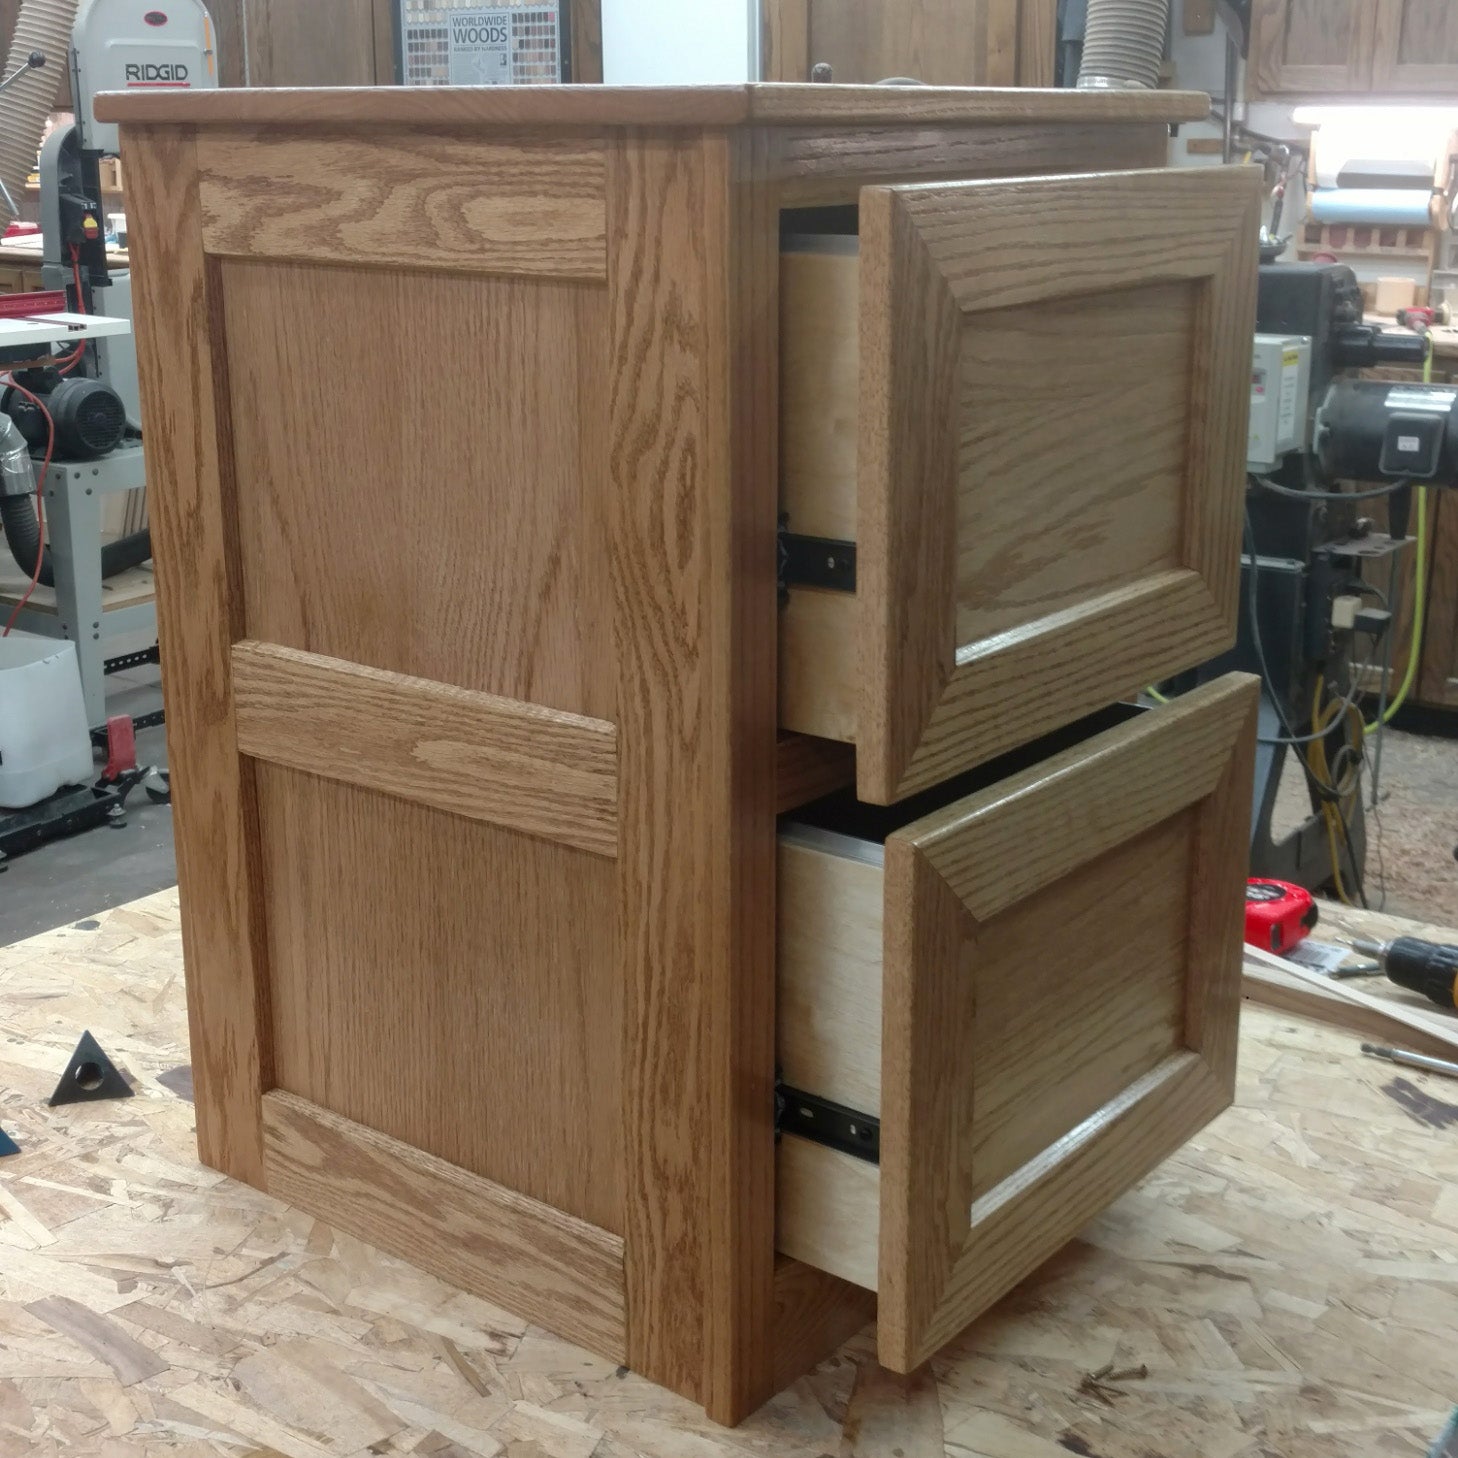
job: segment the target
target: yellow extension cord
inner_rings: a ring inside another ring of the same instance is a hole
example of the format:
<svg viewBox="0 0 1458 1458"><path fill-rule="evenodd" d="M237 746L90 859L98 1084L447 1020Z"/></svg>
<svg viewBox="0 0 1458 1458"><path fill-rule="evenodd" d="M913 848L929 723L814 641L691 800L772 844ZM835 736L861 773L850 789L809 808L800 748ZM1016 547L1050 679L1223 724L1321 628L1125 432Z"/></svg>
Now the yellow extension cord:
<svg viewBox="0 0 1458 1458"><path fill-rule="evenodd" d="M1307 759L1313 778L1339 795L1341 803L1354 800L1360 788L1360 773L1355 768L1342 786L1333 783L1324 739L1318 737L1307 746ZM1324 800L1321 806L1333 868L1333 881L1339 897L1347 905L1354 904L1346 889L1342 875L1337 839L1338 835L1346 842L1346 828L1337 804ZM1323 706L1324 678L1318 677L1313 695L1312 728L1316 734L1326 730L1343 710L1343 700L1336 699ZM1345 712L1352 724L1355 736L1353 747L1360 754L1366 727L1355 705L1346 704ZM1349 815L1351 806L1343 804L1343 810Z"/></svg>
<svg viewBox="0 0 1458 1458"><path fill-rule="evenodd" d="M1403 706L1416 680L1425 626L1429 544L1428 488L1418 488L1417 493L1417 531L1413 619L1403 680L1396 694L1383 712L1380 720L1364 726L1367 733L1375 733L1381 725L1388 723ZM1431 382L1433 359L1432 339L1429 335L1423 373L1424 382ZM1397 607L1396 603L1388 605L1395 614Z"/></svg>

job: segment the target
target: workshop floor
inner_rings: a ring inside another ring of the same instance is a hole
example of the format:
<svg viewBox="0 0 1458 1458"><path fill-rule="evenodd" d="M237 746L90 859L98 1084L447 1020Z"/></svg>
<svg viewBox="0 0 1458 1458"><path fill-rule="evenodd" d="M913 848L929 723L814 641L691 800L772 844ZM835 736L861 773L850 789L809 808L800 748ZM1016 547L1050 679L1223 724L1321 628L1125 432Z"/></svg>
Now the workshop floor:
<svg viewBox="0 0 1458 1458"><path fill-rule="evenodd" d="M127 824L119 829L101 829L59 841L13 859L0 875L0 945L9 944L127 903L176 883L171 807L155 805L140 789L129 799ZM109 681L108 712L140 716L162 707L159 670L153 665L115 676ZM166 766L165 729L157 728L137 735L138 763Z"/></svg>
<svg viewBox="0 0 1458 1458"><path fill-rule="evenodd" d="M1398 915L1458 926L1458 740L1389 731L1384 745L1381 784L1383 803L1370 837L1368 886L1370 905ZM127 827L81 835L18 858L0 876L0 945L5 945L127 903L176 883L171 811L138 793L130 803ZM139 716L162 706L159 669L150 667L113 677L110 709ZM165 731L159 728L138 735L138 758L142 764L166 765ZM1300 780L1288 773L1282 785L1282 812L1299 813Z"/></svg>

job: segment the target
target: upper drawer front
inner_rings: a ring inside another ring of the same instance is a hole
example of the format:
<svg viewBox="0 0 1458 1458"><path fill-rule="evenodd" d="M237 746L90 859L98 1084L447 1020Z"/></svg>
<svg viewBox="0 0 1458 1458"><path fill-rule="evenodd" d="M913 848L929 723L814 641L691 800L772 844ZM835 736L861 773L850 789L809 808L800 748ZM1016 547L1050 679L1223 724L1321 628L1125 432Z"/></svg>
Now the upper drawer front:
<svg viewBox="0 0 1458 1458"><path fill-rule="evenodd" d="M854 533L858 549L856 600L798 589L786 614L784 674L809 678L786 686L786 727L856 740L860 797L888 804L1108 703L1133 687L1214 657L1234 640L1259 207L1259 172L1244 167L868 188L861 195L856 339L827 316L848 275L845 257L830 258L825 274L786 262L785 495L791 530L816 535L852 519L832 451L817 452L808 411L847 415L834 383L848 372L813 365L825 389L801 389L807 320L829 346L856 350ZM796 306L808 278L822 295L806 309ZM819 498L838 490L838 514Z"/></svg>

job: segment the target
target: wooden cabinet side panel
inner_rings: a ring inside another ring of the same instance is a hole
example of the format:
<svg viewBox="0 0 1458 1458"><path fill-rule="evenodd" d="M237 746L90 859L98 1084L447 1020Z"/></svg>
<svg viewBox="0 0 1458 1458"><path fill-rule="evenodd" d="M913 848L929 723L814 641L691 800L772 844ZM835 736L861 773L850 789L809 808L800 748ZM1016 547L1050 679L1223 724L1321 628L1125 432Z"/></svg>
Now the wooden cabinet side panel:
<svg viewBox="0 0 1458 1458"><path fill-rule="evenodd" d="M609 531L618 637L620 777L619 905L625 1004L626 1253L629 1363L648 1377L698 1399L720 1421L737 1421L772 1394L773 1164L775 689L775 510L777 219L766 190L751 185L762 141L757 133L697 137L627 132L609 147L608 209L613 516Z"/></svg>
<svg viewBox="0 0 1458 1458"><path fill-rule="evenodd" d="M253 1185L264 1185L260 1100L271 1080L255 789L251 769L237 754L230 650L242 634L242 602L225 340L216 280L203 253L195 143L187 131L127 129L123 154L136 221L132 239L139 370L147 419L150 510L155 546L159 637L169 666L164 683L173 789L177 806L176 836L200 1158L206 1163Z"/></svg>

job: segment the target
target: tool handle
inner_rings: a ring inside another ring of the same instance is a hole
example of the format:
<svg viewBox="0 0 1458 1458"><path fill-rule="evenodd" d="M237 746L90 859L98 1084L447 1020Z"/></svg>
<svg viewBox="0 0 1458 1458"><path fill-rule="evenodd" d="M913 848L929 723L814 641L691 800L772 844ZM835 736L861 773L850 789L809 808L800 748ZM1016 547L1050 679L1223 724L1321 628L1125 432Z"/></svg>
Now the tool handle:
<svg viewBox="0 0 1458 1458"><path fill-rule="evenodd" d="M1458 1009L1458 946L1435 943L1412 937L1399 937L1389 944L1386 951L1386 967L1389 978L1399 985L1420 993L1438 1006L1448 1010Z"/></svg>

